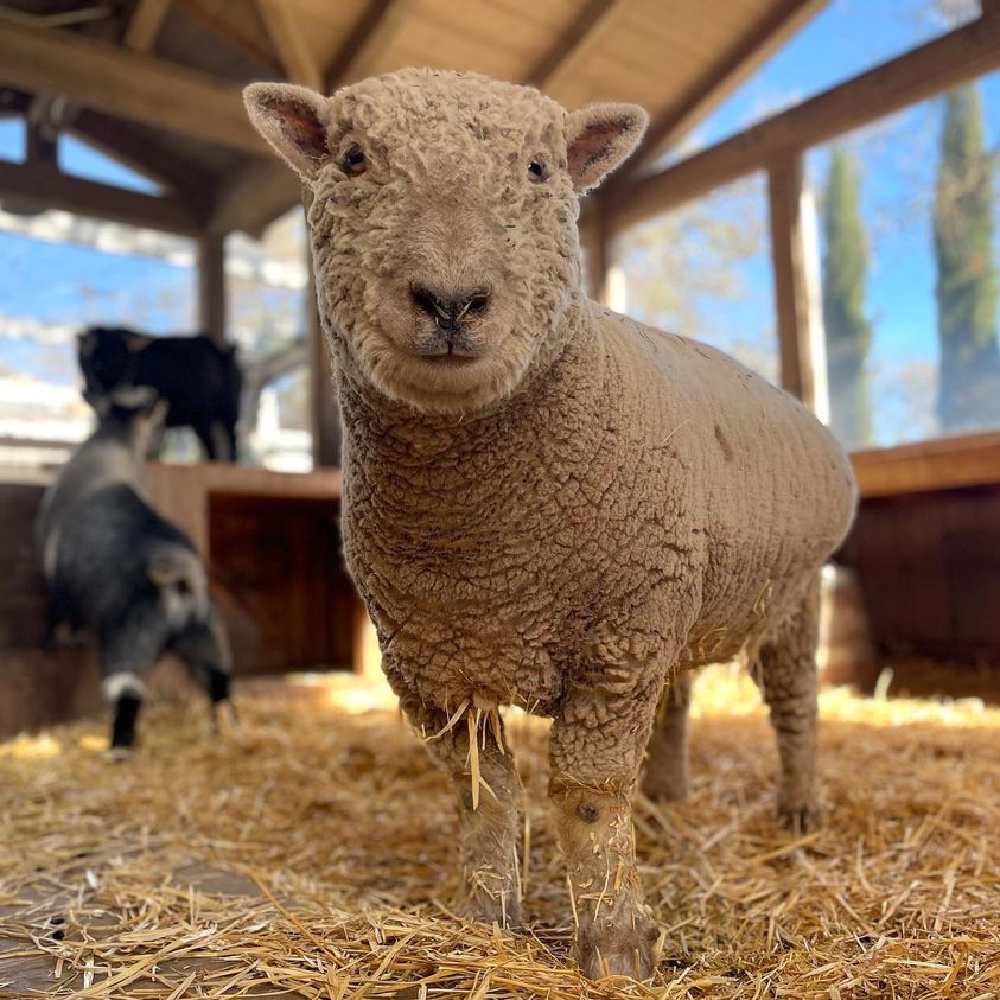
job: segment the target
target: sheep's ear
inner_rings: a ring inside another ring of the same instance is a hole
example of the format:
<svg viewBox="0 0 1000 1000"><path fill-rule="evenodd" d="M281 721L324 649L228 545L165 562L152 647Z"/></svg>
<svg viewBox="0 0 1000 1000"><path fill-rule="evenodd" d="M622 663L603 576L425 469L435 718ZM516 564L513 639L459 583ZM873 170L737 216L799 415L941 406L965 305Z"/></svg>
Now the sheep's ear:
<svg viewBox="0 0 1000 1000"><path fill-rule="evenodd" d="M329 154L326 127L326 99L321 95L305 87L290 84L268 83L255 83L246 87L243 92L245 105L252 124L286 162L307 181L312 180Z"/></svg>
<svg viewBox="0 0 1000 1000"><path fill-rule="evenodd" d="M604 177L623 163L638 147L648 124L648 114L638 105L619 103L604 103L591 105L567 115L564 128L568 157L568 168L576 190L582 193L597 185Z"/></svg>

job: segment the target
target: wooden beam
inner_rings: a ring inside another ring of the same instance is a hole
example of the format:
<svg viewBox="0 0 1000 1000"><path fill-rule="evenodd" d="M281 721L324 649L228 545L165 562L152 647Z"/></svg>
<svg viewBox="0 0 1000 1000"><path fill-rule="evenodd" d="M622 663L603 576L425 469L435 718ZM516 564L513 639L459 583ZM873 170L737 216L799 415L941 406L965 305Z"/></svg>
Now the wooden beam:
<svg viewBox="0 0 1000 1000"><path fill-rule="evenodd" d="M152 50L155 40L172 0L138 0L125 32L123 44L134 51L146 53Z"/></svg>
<svg viewBox="0 0 1000 1000"><path fill-rule="evenodd" d="M247 151L262 153L266 147L246 118L240 87L203 73L78 35L31 28L0 21L0 81L31 90L52 91L72 96L74 102L112 114Z"/></svg>
<svg viewBox="0 0 1000 1000"><path fill-rule="evenodd" d="M174 197L158 197L127 190L66 175L51 166L27 166L0 161L0 199L10 206L34 210L61 209L75 214L184 235L194 235L200 228L201 221L187 204Z"/></svg>
<svg viewBox="0 0 1000 1000"><path fill-rule="evenodd" d="M372 66L380 53L386 48L397 33L406 17L415 5L416 0L369 0L367 8L329 66L326 76L326 93L330 92L337 87L363 78L369 74Z"/></svg>
<svg viewBox="0 0 1000 1000"><path fill-rule="evenodd" d="M1000 68L1000 18L984 17L936 40L919 47L773 117L662 172L610 191L616 228L627 226L696 198L756 170L766 168L775 159L819 145L971 79Z"/></svg>
<svg viewBox="0 0 1000 1000"><path fill-rule="evenodd" d="M989 432L878 449L869 449L853 452L851 458L861 497L866 498L1000 484L1000 432Z"/></svg>
<svg viewBox="0 0 1000 1000"><path fill-rule="evenodd" d="M321 92L324 84L321 70L308 46L296 10L284 0L257 0L259 12L288 79Z"/></svg>
<svg viewBox="0 0 1000 1000"><path fill-rule="evenodd" d="M585 224L580 225L580 238L586 260L586 288L588 297L607 306L608 301L609 277L612 261L612 234L604 204L599 198L595 197L592 201L592 210L589 214Z"/></svg>
<svg viewBox="0 0 1000 1000"><path fill-rule="evenodd" d="M830 0L788 0L743 37L705 74L698 79L657 116L648 129L641 148L612 178L609 185L622 186L632 177L640 173L717 107L820 11Z"/></svg>
<svg viewBox="0 0 1000 1000"><path fill-rule="evenodd" d="M608 26L614 13L624 5L622 0L589 0L585 7L529 72L524 82L549 91L558 80L572 74L579 64L580 60Z"/></svg>
<svg viewBox="0 0 1000 1000"><path fill-rule="evenodd" d="M226 316L225 236L204 234L199 237L197 247L198 315L199 330L208 334L217 345L224 345L227 339Z"/></svg>
<svg viewBox="0 0 1000 1000"><path fill-rule="evenodd" d="M186 14L250 59L272 73L280 75L283 70L281 63L269 49L240 29L247 26L246 13L236 18L219 15L206 7L198 0L178 0Z"/></svg>
<svg viewBox="0 0 1000 1000"><path fill-rule="evenodd" d="M301 186L295 174L285 165L276 161L254 158L251 162L237 169L230 177L223 179L219 186L221 193L212 210L207 225L207 231L214 234L224 234L235 230L239 230L258 238L268 224L301 199Z"/></svg>
<svg viewBox="0 0 1000 1000"><path fill-rule="evenodd" d="M769 217L778 334L781 386L801 400L811 409L814 405L814 380L810 355L809 292L805 268L805 251L802 228L802 208L804 185L802 155L794 154L771 166L768 177Z"/></svg>

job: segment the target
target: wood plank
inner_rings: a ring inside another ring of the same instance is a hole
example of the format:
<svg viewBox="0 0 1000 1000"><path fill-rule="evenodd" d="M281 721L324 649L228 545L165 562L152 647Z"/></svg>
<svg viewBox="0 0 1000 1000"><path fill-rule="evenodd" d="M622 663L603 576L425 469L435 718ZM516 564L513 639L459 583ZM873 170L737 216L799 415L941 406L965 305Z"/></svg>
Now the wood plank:
<svg viewBox="0 0 1000 1000"><path fill-rule="evenodd" d="M919 47L773 117L666 170L607 192L613 206L615 228L622 228L706 194L753 171L768 167L775 159L819 145L935 95L944 90L1000 68L1000 18L986 17Z"/></svg>
<svg viewBox="0 0 1000 1000"><path fill-rule="evenodd" d="M76 34L48 31L0 21L0 80L7 84L34 90L50 90L72 96L75 103L249 152L264 153L266 145L247 120L239 87L206 74Z"/></svg>
<svg viewBox="0 0 1000 1000"><path fill-rule="evenodd" d="M988 432L879 449L868 449L852 453L852 461L861 496L867 498L958 488L1000 484L1000 432Z"/></svg>
<svg viewBox="0 0 1000 1000"><path fill-rule="evenodd" d="M227 338L226 313L225 236L204 234L198 238L197 251L198 322L200 331L207 333L218 345L224 345Z"/></svg>
<svg viewBox="0 0 1000 1000"><path fill-rule="evenodd" d="M220 16L204 6L199 0L178 0L187 16L199 23L210 32L216 35L242 54L272 73L280 75L284 69L279 60L264 43L264 26L260 26L260 41L246 30L250 27L248 14L238 18Z"/></svg>
<svg viewBox="0 0 1000 1000"><path fill-rule="evenodd" d="M546 90L555 89L561 77L571 75L578 69L580 61L597 41L611 22L612 18L624 5L624 0L589 0L581 12L557 39L553 45L532 68L527 75L524 82Z"/></svg>
<svg viewBox="0 0 1000 1000"><path fill-rule="evenodd" d="M732 45L724 58L714 61L709 70L681 92L665 111L661 112L651 124L640 149L611 179L609 185L622 186L631 178L640 173L672 146L676 145L697 123L709 114L762 66L765 61L781 48L828 4L830 0L790 0L768 14L766 18Z"/></svg>
<svg viewBox="0 0 1000 1000"><path fill-rule="evenodd" d="M368 7L331 63L326 74L326 93L330 92L337 87L362 79L369 74L371 67L397 34L406 18L415 5L416 0L370 0Z"/></svg>
<svg viewBox="0 0 1000 1000"><path fill-rule="evenodd" d="M206 230L214 234L223 234L236 230L240 230L258 239L266 226L301 199L301 185L296 175L284 164L271 157L265 160L255 156L251 161L222 180L219 185L220 193L211 211Z"/></svg>
<svg viewBox="0 0 1000 1000"><path fill-rule="evenodd" d="M63 174L52 166L27 166L0 161L0 197L7 204L41 210L55 208L81 215L184 235L193 235L199 231L202 221L190 206L173 196L153 196Z"/></svg>
<svg viewBox="0 0 1000 1000"><path fill-rule="evenodd" d="M152 50L156 38L172 0L139 0L129 21L123 40L124 45L138 52L148 52Z"/></svg>
<svg viewBox="0 0 1000 1000"><path fill-rule="evenodd" d="M288 79L318 91L323 89L323 75L304 37L297 10L285 0L257 0L259 12Z"/></svg>

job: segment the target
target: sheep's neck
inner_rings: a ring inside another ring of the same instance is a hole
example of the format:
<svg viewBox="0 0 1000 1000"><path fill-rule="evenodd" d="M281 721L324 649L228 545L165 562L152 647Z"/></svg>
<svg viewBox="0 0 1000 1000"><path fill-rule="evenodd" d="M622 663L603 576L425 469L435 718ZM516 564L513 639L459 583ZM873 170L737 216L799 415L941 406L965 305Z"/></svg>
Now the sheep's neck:
<svg viewBox="0 0 1000 1000"><path fill-rule="evenodd" d="M603 368L603 353L587 304L569 315L554 341L560 346L552 361L528 373L525 384L504 401L486 412L462 416L420 413L407 406L390 401L373 387L340 372L338 378L347 442L348 466L375 466L392 469L394 481L420 487L422 493L439 491L460 503L468 499L460 496L462 486L479 483L498 470L506 480L513 465L547 460L543 429L554 425L573 427L578 435L583 424L599 410L587 402L597 390ZM348 468L367 479L367 469Z"/></svg>

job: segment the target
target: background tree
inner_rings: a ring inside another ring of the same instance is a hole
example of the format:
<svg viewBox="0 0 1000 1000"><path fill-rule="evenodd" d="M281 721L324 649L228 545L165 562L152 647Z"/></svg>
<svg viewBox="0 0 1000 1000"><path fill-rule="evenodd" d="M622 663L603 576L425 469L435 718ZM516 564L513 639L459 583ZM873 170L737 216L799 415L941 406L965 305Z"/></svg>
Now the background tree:
<svg viewBox="0 0 1000 1000"><path fill-rule="evenodd" d="M997 288L993 257L993 160L983 147L981 103L977 89L972 85L955 90L946 97L934 215L934 241L937 271L936 296L940 367L938 413L942 430L954 433L1000 422L1000 358L997 341Z"/></svg>
<svg viewBox="0 0 1000 1000"><path fill-rule="evenodd" d="M866 278L868 267L868 252L859 210L858 180L847 152L838 148L832 153L827 177L824 204L823 312L826 340L832 428L842 443L849 448L871 443L873 427L868 365L872 342L872 328L865 315Z"/></svg>

